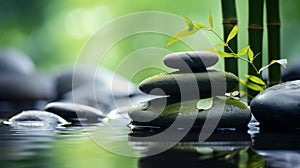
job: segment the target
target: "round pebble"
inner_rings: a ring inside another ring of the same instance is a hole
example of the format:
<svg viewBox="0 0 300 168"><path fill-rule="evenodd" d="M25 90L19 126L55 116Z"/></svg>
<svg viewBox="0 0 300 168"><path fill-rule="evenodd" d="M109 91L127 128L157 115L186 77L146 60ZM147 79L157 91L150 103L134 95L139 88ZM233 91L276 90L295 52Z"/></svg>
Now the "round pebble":
<svg viewBox="0 0 300 168"><path fill-rule="evenodd" d="M176 120L184 125L187 125L183 123L189 123L194 122L193 128L197 128L202 127L207 119L213 120L221 116L220 120L215 123L217 128L234 128L240 130L247 129L247 126L250 121L251 117L251 113L248 107L239 100L231 99L227 99L226 101L218 99L215 99L211 108L207 110L198 110L196 105L199 100L194 100L186 101L179 103L172 104L162 108L156 107L157 102L154 101L160 101L160 99L154 99L154 100L143 102L129 110L129 115L132 120L134 125L149 126L157 126L163 128L168 127Z"/></svg>
<svg viewBox="0 0 300 168"><path fill-rule="evenodd" d="M293 81L287 82L273 86L267 89L258 95L252 100L250 105L252 113L259 123L261 127L276 128L284 128L288 127L292 128L296 127L300 128L300 80Z"/></svg>
<svg viewBox="0 0 300 168"><path fill-rule="evenodd" d="M56 95L54 83L52 79L44 75L13 75L5 74L1 76L0 81L0 100L4 101L8 101L13 100L11 101L27 100L25 101L34 100L49 100L53 99Z"/></svg>
<svg viewBox="0 0 300 168"><path fill-rule="evenodd" d="M165 56L163 61L165 65L171 68L178 69L182 72L205 72L207 67L210 67L214 65L218 62L219 58L218 57L215 53L207 51L196 51L192 52L178 52L169 54Z"/></svg>
<svg viewBox="0 0 300 168"><path fill-rule="evenodd" d="M64 125L68 124L68 122L62 118L57 115L44 111L31 110L27 111L24 111L14 116L7 121L6 121L3 123L14 127L23 128L27 128L46 129L52 129L57 127L58 126Z"/></svg>
<svg viewBox="0 0 300 168"><path fill-rule="evenodd" d="M0 73L3 74L9 74L26 75L33 74L35 71L35 66L31 59L25 54L20 51L16 49L11 49L0 49Z"/></svg>
<svg viewBox="0 0 300 168"><path fill-rule="evenodd" d="M162 74L150 77L146 79L140 83L139 88L142 92L149 94L160 95L164 95L160 93L164 93L165 95L169 95L172 97L178 97L182 96L191 99L200 97L203 98L211 97L212 90L219 90L218 93L213 94L224 95L225 91L229 92L233 90L239 82L237 77L234 74L225 72L214 71L207 73L190 73L168 74ZM153 92L157 89L162 90L162 92ZM214 84L212 87L212 82ZM223 88L223 92L221 91ZM199 92L197 95L197 91Z"/></svg>
<svg viewBox="0 0 300 168"><path fill-rule="evenodd" d="M96 109L95 108L80 104L64 102L52 102L54 103L50 103L45 107L45 111L48 111L58 115L68 121L77 121L81 120L82 121L86 120L88 122L97 122L99 118L104 118L102 112Z"/></svg>

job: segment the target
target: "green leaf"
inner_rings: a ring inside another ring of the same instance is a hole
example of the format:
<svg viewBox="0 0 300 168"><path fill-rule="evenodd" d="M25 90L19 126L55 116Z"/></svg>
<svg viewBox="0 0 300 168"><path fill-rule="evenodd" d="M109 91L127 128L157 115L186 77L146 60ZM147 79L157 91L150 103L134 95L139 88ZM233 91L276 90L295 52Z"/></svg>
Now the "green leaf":
<svg viewBox="0 0 300 168"><path fill-rule="evenodd" d="M194 34L198 31L199 31L199 29L195 29L191 30L186 29L178 33L173 37L170 39L166 45L167 46L168 46L179 40L183 38L185 38Z"/></svg>
<svg viewBox="0 0 300 168"><path fill-rule="evenodd" d="M266 85L264 81L258 77L256 76L246 74L245 77L252 81L252 82L265 86Z"/></svg>
<svg viewBox="0 0 300 168"><path fill-rule="evenodd" d="M213 23L212 12L210 10L209 18L210 30L213 30Z"/></svg>
<svg viewBox="0 0 300 168"><path fill-rule="evenodd" d="M231 39L232 39L237 35L238 31L238 27L236 24L232 29L227 38L226 43L227 45Z"/></svg>
<svg viewBox="0 0 300 168"><path fill-rule="evenodd" d="M250 47L249 45L248 54L248 58L251 64L252 63L253 63L254 58L254 54L251 48Z"/></svg>
<svg viewBox="0 0 300 168"><path fill-rule="evenodd" d="M221 99L219 100L226 101L227 99L227 97L225 96L216 96L216 98Z"/></svg>
<svg viewBox="0 0 300 168"><path fill-rule="evenodd" d="M265 89L261 86L252 82L248 81L246 82L245 80L241 79L240 78L240 82L246 86L247 87L253 90L258 91L260 92L264 90Z"/></svg>
<svg viewBox="0 0 300 168"><path fill-rule="evenodd" d="M193 23L192 20L185 16L184 15L184 20L187 26L187 29L191 31L192 29L193 31L194 25Z"/></svg>
<svg viewBox="0 0 300 168"><path fill-rule="evenodd" d="M213 99L211 96L210 98L202 99L200 99L197 103L197 108L200 110L207 110L211 108L213 104Z"/></svg>
<svg viewBox="0 0 300 168"><path fill-rule="evenodd" d="M228 46L228 45L224 43L219 43L221 44L215 44L215 46L224 46L222 47Z"/></svg>
<svg viewBox="0 0 300 168"><path fill-rule="evenodd" d="M200 29L203 29L208 27L198 22L193 22L194 26L195 26Z"/></svg>
<svg viewBox="0 0 300 168"><path fill-rule="evenodd" d="M215 49L209 48L205 49L212 52L213 52L222 57L234 57L234 55L230 53L226 53L226 52Z"/></svg>
<svg viewBox="0 0 300 168"><path fill-rule="evenodd" d="M214 151L213 148L209 147L198 147L197 146L196 151L200 154L206 155L213 154Z"/></svg>
<svg viewBox="0 0 300 168"><path fill-rule="evenodd" d="M246 46L246 47L240 50L237 54L239 56L246 54L249 48L249 46Z"/></svg>

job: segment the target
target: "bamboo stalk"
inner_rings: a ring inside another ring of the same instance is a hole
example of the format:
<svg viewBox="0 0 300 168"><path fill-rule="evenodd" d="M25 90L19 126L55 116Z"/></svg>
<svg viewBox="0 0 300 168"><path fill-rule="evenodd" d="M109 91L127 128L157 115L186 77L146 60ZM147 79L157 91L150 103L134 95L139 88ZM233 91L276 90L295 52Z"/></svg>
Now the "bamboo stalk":
<svg viewBox="0 0 300 168"><path fill-rule="evenodd" d="M279 6L279 0L266 0L267 14L267 21L268 41L268 60L269 64L272 60L276 60L280 59L280 27ZM270 66L268 70L268 85L271 86L277 84L281 82L281 68L279 64L275 64L271 66Z"/></svg>
<svg viewBox="0 0 300 168"><path fill-rule="evenodd" d="M236 5L235 0L221 0L222 6L223 25L224 39L226 40L227 37L234 26L238 24L236 9ZM225 67L225 71L230 72L238 76L238 60L235 58L224 58ZM235 36L229 43L230 48L231 48L236 54L238 49L237 40L237 36ZM230 50L226 47L224 47L224 51L226 52L230 52ZM239 86L236 87L235 90L239 90Z"/></svg>
<svg viewBox="0 0 300 168"><path fill-rule="evenodd" d="M262 0L250 0L248 1L249 5L249 17L248 36L248 40L249 44L255 55L259 53L261 54L253 61L253 63L258 70L262 67L262 62L263 54L262 56L263 38L263 13L264 1ZM252 90L248 88L247 92L248 94L248 102L249 104L252 99L252 98L256 96L259 92ZM261 78L261 75L258 74L252 66L252 65L248 64L248 74L257 76Z"/></svg>

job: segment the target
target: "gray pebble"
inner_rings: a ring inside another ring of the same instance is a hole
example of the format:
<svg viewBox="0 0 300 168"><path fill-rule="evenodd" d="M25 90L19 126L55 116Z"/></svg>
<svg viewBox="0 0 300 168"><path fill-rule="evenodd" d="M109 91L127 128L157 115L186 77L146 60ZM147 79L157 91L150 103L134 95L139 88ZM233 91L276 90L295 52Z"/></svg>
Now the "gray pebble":
<svg viewBox="0 0 300 168"><path fill-rule="evenodd" d="M33 74L35 70L35 66L31 59L25 54L20 51L16 49L0 49L0 73L3 74L9 74L26 75Z"/></svg>
<svg viewBox="0 0 300 168"><path fill-rule="evenodd" d="M178 52L169 54L165 56L163 61L165 65L171 68L178 69L182 72L201 72L206 71L206 68L214 65L218 62L219 58L218 57L215 53L207 51L195 51L191 52Z"/></svg>

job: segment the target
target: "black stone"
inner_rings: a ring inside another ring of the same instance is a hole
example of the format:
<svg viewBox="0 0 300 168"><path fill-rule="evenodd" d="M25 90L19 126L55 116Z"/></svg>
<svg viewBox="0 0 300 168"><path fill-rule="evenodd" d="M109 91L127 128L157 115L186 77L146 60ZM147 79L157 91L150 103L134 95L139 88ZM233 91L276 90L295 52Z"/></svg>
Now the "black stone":
<svg viewBox="0 0 300 168"><path fill-rule="evenodd" d="M283 74L282 76L282 80L283 82L295 80L300 80L300 68L299 64L296 64L297 65L293 65L289 67L288 68ZM299 63L299 61L297 62Z"/></svg>
<svg viewBox="0 0 300 168"><path fill-rule="evenodd" d="M54 103L50 103L45 107L45 111L48 111L58 115L68 121L74 122L74 121L78 122L79 121L86 122L84 121L91 122L98 122L98 119L100 119L104 118L102 112L96 109L95 108L80 104L63 102L52 102Z"/></svg>
<svg viewBox="0 0 300 168"><path fill-rule="evenodd" d="M35 66L31 59L26 55L20 51L16 49L0 49L0 74L9 74L26 75L33 74L34 71L35 73Z"/></svg>
<svg viewBox="0 0 300 168"><path fill-rule="evenodd" d="M25 101L32 100L50 100L54 98L55 96L55 87L52 79L51 78L44 75L12 75L6 74L1 76L0 81L0 101L16 101L27 100Z"/></svg>
<svg viewBox="0 0 300 168"><path fill-rule="evenodd" d="M260 124L261 127L276 128L296 128L300 127L300 80L296 80L294 81L287 82L280 84L276 85L267 89L255 97L252 101L250 105L251 106L251 110L254 116Z"/></svg>
<svg viewBox="0 0 300 168"><path fill-rule="evenodd" d="M214 96L219 95L224 95L225 92L229 92L233 90L239 82L237 77L233 74L225 72L215 71L200 73L194 73L164 74L156 75L152 77L146 79L140 83L139 88L142 92L149 94L158 95L169 95L173 98L177 98L181 96L181 98L186 99L196 99L200 97L203 98L211 97L213 93ZM163 90L160 92L155 92L155 89Z"/></svg>
<svg viewBox="0 0 300 168"><path fill-rule="evenodd" d="M104 68L94 69L87 67L80 67L80 66L73 69L69 69L56 76L56 85L58 98L62 98L65 94L73 90L80 90L81 95L87 92L95 90L92 95L90 94L87 96L90 97L95 95L97 96L98 92L106 94L112 97L127 97L132 95L137 94L137 89L135 85L125 78L118 74ZM97 69L97 73L92 71L96 71ZM93 94L96 92L97 94ZM101 96L104 94L100 94Z"/></svg>
<svg viewBox="0 0 300 168"><path fill-rule="evenodd" d="M160 102L162 101L160 97L159 99L154 99L150 101L143 102L129 110L129 117L133 120L132 125L149 126L155 126L163 128L168 127L176 120L178 124L184 127L189 123L193 124L193 128L202 127L207 119L211 120L211 124L217 124L215 125L211 125L211 127L215 126L218 128L234 128L238 130L242 130L246 129L249 122L251 118L251 113L247 106L238 100L231 99L223 100L215 99L212 108L206 110L198 110L196 105L199 100L194 100L186 101L179 103L168 105L164 107ZM220 121L213 121L220 117Z"/></svg>

